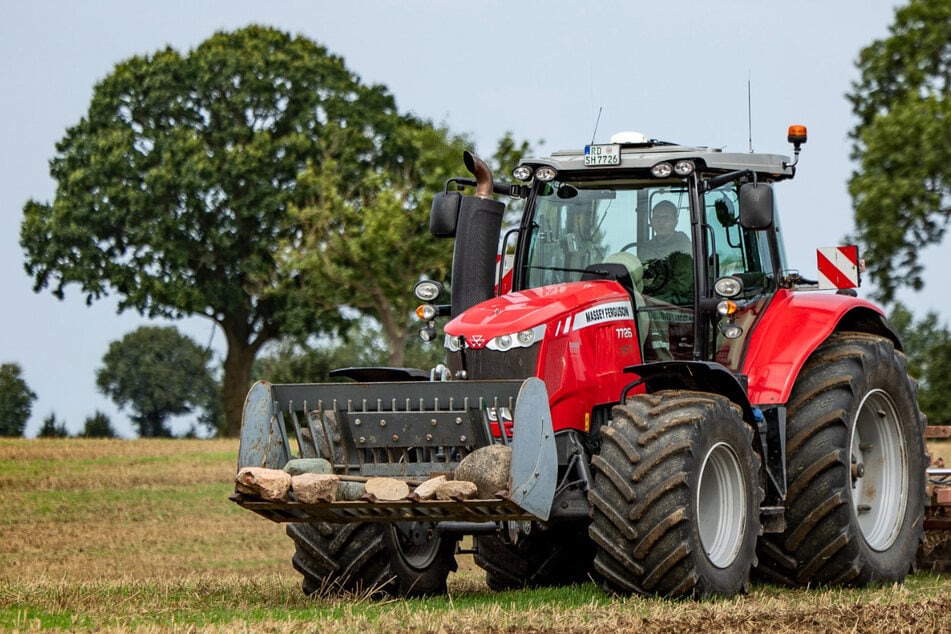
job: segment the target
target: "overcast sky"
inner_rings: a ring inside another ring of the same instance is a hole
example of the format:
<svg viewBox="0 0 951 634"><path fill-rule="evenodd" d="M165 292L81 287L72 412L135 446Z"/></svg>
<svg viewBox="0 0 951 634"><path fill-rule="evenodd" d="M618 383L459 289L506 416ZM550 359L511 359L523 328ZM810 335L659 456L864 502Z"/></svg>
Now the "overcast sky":
<svg viewBox="0 0 951 634"><path fill-rule="evenodd" d="M133 313L117 314L113 299L88 305L75 287L61 302L47 290L34 294L17 239L26 200L51 201L56 191L47 166L64 131L85 115L94 86L120 61L171 46L185 53L219 30L232 30L256 23L304 35L326 46L366 83L385 84L401 108L471 136L477 152L488 155L505 131L533 142L541 153L589 143L600 108L599 142L620 130L637 130L663 140L743 151L748 149L747 81L751 81L753 150L789 154L785 129L794 122L809 126L797 178L777 187L790 264L809 276L815 273L815 247L838 244L853 229L851 203L845 187L852 169L847 136L854 123L845 95L857 74L854 63L861 48L887 35L896 4L888 0L667 2L552 0L543 2L325 1L165 0L161 2L0 0L0 306L0 362L19 362L29 387L38 395L26 433L32 437L51 411L75 434L97 409L106 413L122 436L133 436L129 419L95 389L95 374L110 343L149 321ZM902 297L917 314L932 310L951 315L951 298L933 296L942 288L934 279L940 251L935 248L925 259L931 273L925 293ZM207 319L193 318L175 324L199 343L223 352L223 338ZM174 432L186 431L187 422L178 422Z"/></svg>

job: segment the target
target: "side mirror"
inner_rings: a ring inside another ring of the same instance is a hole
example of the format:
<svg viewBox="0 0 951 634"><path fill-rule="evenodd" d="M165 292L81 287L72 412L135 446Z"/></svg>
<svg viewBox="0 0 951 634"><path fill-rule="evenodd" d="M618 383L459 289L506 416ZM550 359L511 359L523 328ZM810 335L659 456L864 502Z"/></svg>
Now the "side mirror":
<svg viewBox="0 0 951 634"><path fill-rule="evenodd" d="M462 194L458 192L443 192L435 195L432 203L430 219L430 231L436 238L455 238L457 223L462 199Z"/></svg>
<svg viewBox="0 0 951 634"><path fill-rule="evenodd" d="M774 218L774 206L773 191L770 185L762 183L746 183L741 186L739 192L739 222L743 228L756 231L768 230L773 226Z"/></svg>

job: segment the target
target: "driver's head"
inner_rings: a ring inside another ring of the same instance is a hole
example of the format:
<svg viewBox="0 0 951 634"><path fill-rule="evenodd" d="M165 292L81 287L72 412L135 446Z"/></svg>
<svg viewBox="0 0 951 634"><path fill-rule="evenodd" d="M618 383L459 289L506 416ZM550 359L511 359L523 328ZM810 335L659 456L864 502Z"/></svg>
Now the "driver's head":
<svg viewBox="0 0 951 634"><path fill-rule="evenodd" d="M651 226L655 235L662 236L667 236L673 234L676 227L679 211L673 203L665 200L657 203L653 208L651 216Z"/></svg>

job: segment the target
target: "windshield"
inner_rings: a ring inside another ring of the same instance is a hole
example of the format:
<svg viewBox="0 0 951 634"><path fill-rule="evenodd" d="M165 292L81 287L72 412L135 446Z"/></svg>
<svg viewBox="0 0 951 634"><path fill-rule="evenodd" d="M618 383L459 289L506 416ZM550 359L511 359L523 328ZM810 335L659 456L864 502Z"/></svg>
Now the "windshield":
<svg viewBox="0 0 951 634"><path fill-rule="evenodd" d="M598 277L600 271L606 270L602 264L613 263L626 266L638 291L650 292L651 288L644 289L644 270L653 261L687 259L688 266L691 252L689 198L686 184L678 181L659 184L654 180L649 182L613 183L608 186L591 183L575 184L552 182L540 194L536 202L530 243L523 278L523 286L529 288ZM692 303L692 289L685 288L665 299L675 304Z"/></svg>

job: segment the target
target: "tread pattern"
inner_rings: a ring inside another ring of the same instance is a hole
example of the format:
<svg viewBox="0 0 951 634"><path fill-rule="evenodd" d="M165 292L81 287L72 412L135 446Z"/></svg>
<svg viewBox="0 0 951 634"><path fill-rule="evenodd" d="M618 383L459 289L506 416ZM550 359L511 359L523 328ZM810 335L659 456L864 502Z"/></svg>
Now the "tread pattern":
<svg viewBox="0 0 951 634"><path fill-rule="evenodd" d="M922 518L924 503L924 418L917 407L917 385L907 374L905 358L887 338L861 333L835 333L812 354L800 373L787 405L787 528L783 534L767 534L760 540L758 575L789 585L825 584L858 586L899 581L914 568L914 554L922 538ZM885 390L895 402L902 422L910 475L921 471L921 480L911 475L906 517L898 539L886 552L877 553L867 546L853 518L851 495L850 436L852 419L865 394L874 389Z"/></svg>
<svg viewBox="0 0 951 634"><path fill-rule="evenodd" d="M626 404L614 407L611 424L602 429L603 440L601 453L593 458L594 484L589 493L593 518L588 534L598 548L593 567L607 590L620 594L639 593L676 597L733 594L746 588L755 556L755 541L760 532L758 510L763 495L759 483L760 461L752 447L753 429L742 421L739 408L722 396L686 391L667 391L631 397ZM694 499L699 462L715 442L726 442L733 448L744 469L749 488L747 534L740 554L728 568L718 570L709 562L699 540Z"/></svg>

